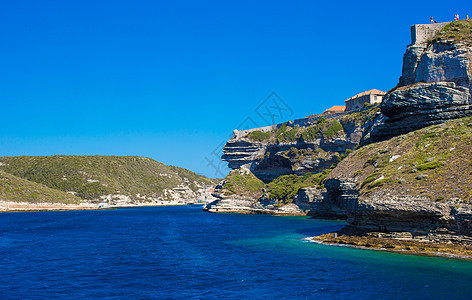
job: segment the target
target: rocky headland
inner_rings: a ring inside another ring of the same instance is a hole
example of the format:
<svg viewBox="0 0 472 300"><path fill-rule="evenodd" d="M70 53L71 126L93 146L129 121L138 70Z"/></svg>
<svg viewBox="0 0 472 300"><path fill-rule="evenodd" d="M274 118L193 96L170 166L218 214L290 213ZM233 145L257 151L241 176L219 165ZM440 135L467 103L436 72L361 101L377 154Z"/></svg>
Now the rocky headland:
<svg viewBox="0 0 472 300"><path fill-rule="evenodd" d="M215 190L214 196L219 198L205 208L211 212L264 213L286 215L309 215L321 218L345 218L349 225L339 232L318 237L317 241L371 247L376 247L387 241L395 248L428 254L442 251L453 254L453 248L464 249L454 253L471 257L472 235L472 117L471 97L472 85L472 20L462 20L457 22L412 26L412 42L404 55L402 75L397 86L386 93L380 106L367 106L356 112L306 118L268 127L244 131L235 131L233 138L226 143L223 158L233 170Z"/></svg>
<svg viewBox="0 0 472 300"><path fill-rule="evenodd" d="M408 46L404 55L402 73L398 85L386 94L382 102L381 107L383 120L372 131L372 139L378 141L409 132L431 125L438 124L453 119L460 118L472 115L471 97L472 85L472 23L468 20L455 21L457 22L423 25L416 25L412 27L412 44Z"/></svg>
<svg viewBox="0 0 472 300"><path fill-rule="evenodd" d="M327 205L322 199L326 191L322 186L322 182L336 164L358 145L367 131L372 127L374 119L379 112L378 106L372 105L350 114L320 115L288 122L274 126L268 130L263 131L258 128L244 132L235 132L234 137L226 143L222 159L226 161L233 170L215 189L213 194L218 200L208 205L207 209L212 212L270 213L288 215L305 215L309 213L329 216L338 215L342 218L346 217L329 207L323 208Z"/></svg>
<svg viewBox="0 0 472 300"><path fill-rule="evenodd" d="M124 157L114 156L34 156L0 157L0 211L57 210L91 209L134 206L167 205L181 205L197 203L205 198L211 199L211 192L214 181L185 169L173 166L168 166L149 158L128 156Z"/></svg>

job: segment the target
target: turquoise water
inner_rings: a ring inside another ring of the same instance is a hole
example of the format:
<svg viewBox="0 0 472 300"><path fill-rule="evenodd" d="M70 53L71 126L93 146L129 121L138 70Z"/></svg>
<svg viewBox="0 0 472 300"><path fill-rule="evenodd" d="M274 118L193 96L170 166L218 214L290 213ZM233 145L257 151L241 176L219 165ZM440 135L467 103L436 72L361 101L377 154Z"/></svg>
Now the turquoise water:
<svg viewBox="0 0 472 300"><path fill-rule="evenodd" d="M150 207L92 211L9 213L0 214L0 299L81 299L85 298L132 299L192 298L271 299L275 298L318 299L444 299L470 299L472 294L472 262L452 259L411 256L384 252L322 245L306 242L303 238L335 230L343 226L343 222L310 219L305 217L279 217L264 215L214 214L202 212L199 206L181 207Z"/></svg>

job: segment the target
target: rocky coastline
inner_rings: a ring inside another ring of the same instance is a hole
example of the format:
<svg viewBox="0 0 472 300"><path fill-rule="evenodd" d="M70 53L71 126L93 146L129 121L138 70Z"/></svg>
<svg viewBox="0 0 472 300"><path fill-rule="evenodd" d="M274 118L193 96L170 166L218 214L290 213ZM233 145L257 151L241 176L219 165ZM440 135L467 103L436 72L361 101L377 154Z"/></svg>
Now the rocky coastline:
<svg viewBox="0 0 472 300"><path fill-rule="evenodd" d="M347 226L339 231L308 238L306 239L309 241L332 246L341 246L382 251L386 251L404 254L448 257L461 259L472 260L472 244L470 240L465 241L454 235L448 234L446 230L437 230L434 232L422 232L420 231L412 233L408 231L402 232L362 231L354 227Z"/></svg>
<svg viewBox="0 0 472 300"><path fill-rule="evenodd" d="M28 212L51 211L63 211L86 210L101 210L123 208L137 207L162 206L173 206L196 205L200 205L203 203L181 202L163 201L163 202L147 204L144 203L140 204L128 204L116 205L104 206L102 207L96 204L86 203L74 204L52 203L45 202L43 203L30 203L22 202L0 201L0 213L17 212Z"/></svg>
<svg viewBox="0 0 472 300"><path fill-rule="evenodd" d="M205 208L211 212L223 212L309 215L318 218L346 219L349 225L341 231L314 238L318 242L429 255L447 253L468 258L472 256L472 173L472 93L472 50L471 19L443 24L434 30L417 33L412 30L412 44L408 46L403 61L402 75L397 86L388 91L379 107L365 107L358 111L330 116L320 115L276 125L269 128L247 130L235 133L225 146L223 158L233 170L214 192L216 199Z"/></svg>

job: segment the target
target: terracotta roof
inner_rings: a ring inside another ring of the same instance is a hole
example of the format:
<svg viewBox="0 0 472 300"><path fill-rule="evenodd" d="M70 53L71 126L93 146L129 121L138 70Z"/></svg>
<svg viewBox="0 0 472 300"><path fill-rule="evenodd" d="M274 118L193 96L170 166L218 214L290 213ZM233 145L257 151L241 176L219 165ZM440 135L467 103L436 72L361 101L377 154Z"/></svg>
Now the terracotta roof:
<svg viewBox="0 0 472 300"><path fill-rule="evenodd" d="M324 113L329 112L344 112L346 107L344 106L334 106L326 110L325 111Z"/></svg>
<svg viewBox="0 0 472 300"><path fill-rule="evenodd" d="M365 91L349 98L346 101L354 99L365 95L374 94L384 95L387 93L376 89L371 89L373 90Z"/></svg>

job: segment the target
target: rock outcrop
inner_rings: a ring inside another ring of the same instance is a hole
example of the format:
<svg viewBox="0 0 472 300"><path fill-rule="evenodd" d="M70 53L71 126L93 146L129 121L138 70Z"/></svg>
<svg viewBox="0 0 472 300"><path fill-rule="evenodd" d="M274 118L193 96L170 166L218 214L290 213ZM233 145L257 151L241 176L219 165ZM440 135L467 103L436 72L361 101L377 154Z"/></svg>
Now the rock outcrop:
<svg viewBox="0 0 472 300"><path fill-rule="evenodd" d="M466 44L452 44L445 41L442 40L434 42L409 45L404 56L402 74L398 87L411 85L421 82L427 83L438 82L454 82L458 86L462 86L471 89L472 67L472 48Z"/></svg>
<svg viewBox="0 0 472 300"><path fill-rule="evenodd" d="M221 159L228 162L228 167L232 169L237 169L243 166L249 165L260 156L264 155L267 145L261 142L255 142L245 138L234 138L229 140L226 144L223 149L224 153Z"/></svg>
<svg viewBox="0 0 472 300"><path fill-rule="evenodd" d="M404 56L402 76L398 85L387 93L380 107L381 112L373 110L366 114L359 113L338 115L330 121L321 124L317 121L288 123L236 135L226 145L223 158L235 170L243 169L249 174L267 182L277 178L269 184L259 183L258 194L241 196L241 192L234 189L228 194L215 195L220 199L212 204L210 211L221 211L282 214L286 211L309 214L316 217L347 218L350 229L391 237L447 243L452 242L472 244L472 162L471 157L472 117L472 19L447 24L417 25L412 29L412 42ZM338 121L343 130L329 131L326 123ZM246 186L256 187L258 185L245 178ZM319 173L312 177L304 177L307 172ZM287 174L304 175L302 179L293 175L278 177ZM287 194L294 199L288 205ZM292 194L287 186L299 192ZM276 188L274 193L265 189ZM331 172L330 164L336 166ZM346 150L356 148L352 153Z"/></svg>
<svg viewBox="0 0 472 300"><path fill-rule="evenodd" d="M366 108L362 111L351 114L324 115L292 121L270 127L258 128L243 132L238 132L224 145L222 160L227 161L229 167L235 170L241 168L248 170L262 180L270 181L280 176L290 174L303 175L307 173L319 173L336 163L339 159L339 155L357 146L363 137L366 129L371 127L373 118L377 111L377 107L372 108ZM259 133L262 137L258 136L254 137L250 133Z"/></svg>
<svg viewBox="0 0 472 300"><path fill-rule="evenodd" d="M237 213L260 214L288 215L292 216L307 215L310 210L309 206L300 206L295 203L291 203L277 207L275 201L259 201L246 198L231 197L231 198L222 199L212 202L203 209L210 212L227 213Z"/></svg>
<svg viewBox="0 0 472 300"><path fill-rule="evenodd" d="M402 75L396 88L388 92L385 96L381 105L382 114L387 117L382 123L372 129L371 136L372 140L379 141L435 124L441 123L449 120L472 115L472 49L469 39L471 23L468 19L456 22L426 25L415 25L412 29L412 44L408 46L403 59Z"/></svg>
<svg viewBox="0 0 472 300"><path fill-rule="evenodd" d="M460 118L472 115L472 99L468 88L460 86L453 82L437 82L433 83L418 83L410 86L398 88L386 95L382 103L381 108L383 115L389 118L374 129L372 136L374 140L383 140L428 126L438 124L448 120Z"/></svg>
<svg viewBox="0 0 472 300"><path fill-rule="evenodd" d="M319 218L342 219L346 219L346 210L338 209L326 200L326 190L312 187L301 188L291 203L283 204L274 199L269 199L264 196L260 198L237 195L226 197L218 193L213 195L220 198L208 204L204 209L209 212L228 213L266 214L283 215L311 215Z"/></svg>

